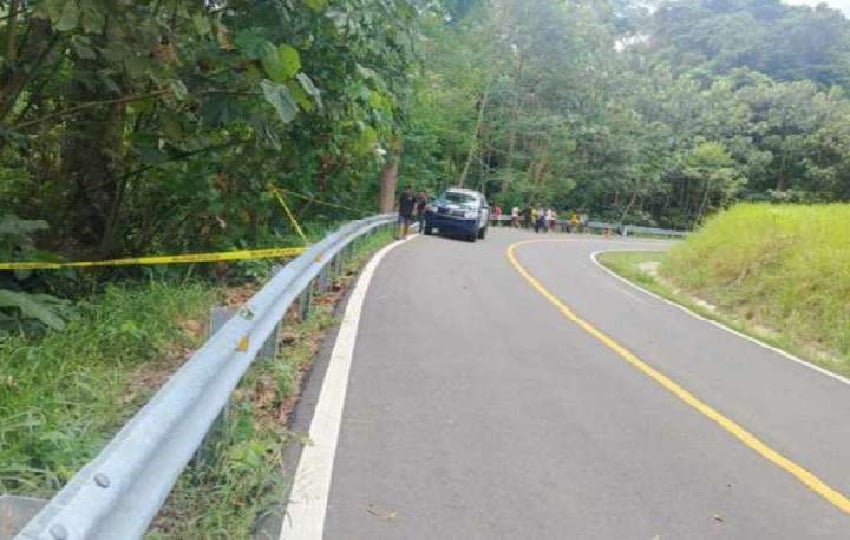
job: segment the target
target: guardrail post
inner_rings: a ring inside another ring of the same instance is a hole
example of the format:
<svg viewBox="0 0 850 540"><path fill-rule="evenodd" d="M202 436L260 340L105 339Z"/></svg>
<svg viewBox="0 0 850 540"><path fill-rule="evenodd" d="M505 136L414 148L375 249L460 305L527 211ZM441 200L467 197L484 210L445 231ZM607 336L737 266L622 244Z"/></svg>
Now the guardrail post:
<svg viewBox="0 0 850 540"><path fill-rule="evenodd" d="M272 332L264 343L262 347L258 352L258 357L265 359L272 359L276 358L279 348L279 341L282 325L282 321L278 321ZM285 267L282 265L273 265L271 272L271 277L273 277Z"/></svg>
<svg viewBox="0 0 850 540"><path fill-rule="evenodd" d="M326 264L319 273L318 280L318 289L320 294L324 294L328 289L328 284L329 278L328 274L329 272L328 267Z"/></svg>
<svg viewBox="0 0 850 540"><path fill-rule="evenodd" d="M343 260L343 255L340 251L333 259L332 263L332 267L333 281L339 280L342 276Z"/></svg>
<svg viewBox="0 0 850 540"><path fill-rule="evenodd" d="M309 316L311 304L312 296L312 287L308 285L302 292L299 296L298 305L299 317L301 321L306 321Z"/></svg>
<svg viewBox="0 0 850 540"><path fill-rule="evenodd" d="M0 540L10 540L47 504L47 500L38 498L7 495L0 495Z"/></svg>
<svg viewBox="0 0 850 540"><path fill-rule="evenodd" d="M214 456L214 448L212 442L225 423L229 414L230 404L229 400L211 426L201 445L194 454L194 461L202 463L211 460ZM208 335L211 337L228 322L231 318L237 314L237 310L229 306L214 306L210 309L209 330Z"/></svg>

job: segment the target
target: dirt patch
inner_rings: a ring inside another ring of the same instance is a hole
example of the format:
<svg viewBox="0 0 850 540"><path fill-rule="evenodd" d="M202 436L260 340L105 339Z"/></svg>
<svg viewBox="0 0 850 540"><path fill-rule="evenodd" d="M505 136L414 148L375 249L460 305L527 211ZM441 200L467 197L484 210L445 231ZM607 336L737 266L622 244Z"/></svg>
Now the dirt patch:
<svg viewBox="0 0 850 540"><path fill-rule="evenodd" d="M658 270L660 266L660 261L647 261L639 263L638 268L643 272L654 277L658 277Z"/></svg>

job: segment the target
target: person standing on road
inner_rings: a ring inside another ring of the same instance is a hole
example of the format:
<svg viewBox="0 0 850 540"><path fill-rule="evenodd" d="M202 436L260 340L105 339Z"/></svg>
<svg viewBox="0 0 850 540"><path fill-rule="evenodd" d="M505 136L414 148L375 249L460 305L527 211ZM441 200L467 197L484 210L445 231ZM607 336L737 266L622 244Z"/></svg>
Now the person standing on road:
<svg viewBox="0 0 850 540"><path fill-rule="evenodd" d="M570 219L570 226L571 232L576 233L580 232L580 228L581 224L579 215L574 211Z"/></svg>
<svg viewBox="0 0 850 540"><path fill-rule="evenodd" d="M511 210L511 226L514 228L519 228L519 216L520 210L519 212L519 207L515 206L513 206Z"/></svg>
<svg viewBox="0 0 850 540"><path fill-rule="evenodd" d="M418 221L420 233L424 229L425 221L425 211L427 206L428 200L428 196L426 190L420 190L417 195L416 200L416 216Z"/></svg>
<svg viewBox="0 0 850 540"><path fill-rule="evenodd" d="M398 233L396 239L401 240L406 240L416 204L416 197L413 192L412 186L408 184L402 192L399 198L399 202Z"/></svg>
<svg viewBox="0 0 850 540"><path fill-rule="evenodd" d="M537 211L534 214L534 221L535 233L539 233L543 228L545 233L546 221L546 214L544 209L545 208L541 207L535 210Z"/></svg>

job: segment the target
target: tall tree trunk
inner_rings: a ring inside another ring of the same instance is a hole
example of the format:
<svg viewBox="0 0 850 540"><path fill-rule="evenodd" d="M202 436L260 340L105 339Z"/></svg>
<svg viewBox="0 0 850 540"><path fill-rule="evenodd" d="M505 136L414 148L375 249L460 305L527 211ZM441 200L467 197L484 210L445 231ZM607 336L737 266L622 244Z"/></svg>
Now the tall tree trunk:
<svg viewBox="0 0 850 540"><path fill-rule="evenodd" d="M57 39L53 35L49 19L31 17L24 37L19 44L16 39L15 33L19 12L13 10L9 15L9 19L6 34L6 55L12 55L6 58L5 64L0 72L0 121L4 121L13 109L18 99L27 86L39 73L46 60L50 57Z"/></svg>
<svg viewBox="0 0 850 540"><path fill-rule="evenodd" d="M395 201L395 195L398 182L398 172L400 159L393 155L384 166L380 176L380 213L388 213L394 211Z"/></svg>
<svg viewBox="0 0 850 540"><path fill-rule="evenodd" d="M470 145L466 161L458 181L458 186L463 187L465 183L473 157L476 151L479 147L479 141L485 116L485 111L489 97L490 87L489 81L485 88L478 110L478 114L472 142Z"/></svg>

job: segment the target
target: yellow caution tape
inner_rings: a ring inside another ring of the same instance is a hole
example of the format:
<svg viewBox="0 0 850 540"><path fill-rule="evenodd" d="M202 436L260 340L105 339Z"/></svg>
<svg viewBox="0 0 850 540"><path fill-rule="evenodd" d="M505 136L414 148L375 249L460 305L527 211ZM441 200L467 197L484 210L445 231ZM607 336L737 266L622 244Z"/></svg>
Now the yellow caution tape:
<svg viewBox="0 0 850 540"><path fill-rule="evenodd" d="M269 187L272 192L280 203L291 222L297 233L301 237L305 244L309 244L309 243L298 222L289 208L284 199L281 195L277 188L276 188L270 184Z"/></svg>
<svg viewBox="0 0 850 540"><path fill-rule="evenodd" d="M302 253L308 248L304 247L288 247L286 248L276 248L222 252L199 253L167 256L154 256L135 258L127 258L98 261L69 262L65 263L37 262L0 263L0 270L18 270L57 269L75 267L94 267L113 266L197 263L254 259L291 257Z"/></svg>

